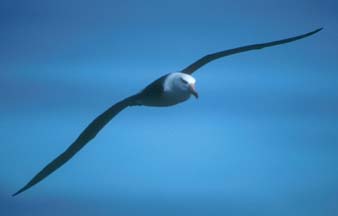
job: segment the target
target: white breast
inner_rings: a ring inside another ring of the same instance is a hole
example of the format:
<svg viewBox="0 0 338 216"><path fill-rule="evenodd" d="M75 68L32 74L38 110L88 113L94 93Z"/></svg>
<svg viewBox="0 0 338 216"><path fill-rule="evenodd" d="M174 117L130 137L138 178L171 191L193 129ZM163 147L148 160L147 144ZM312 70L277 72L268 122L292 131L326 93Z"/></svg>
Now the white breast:
<svg viewBox="0 0 338 216"><path fill-rule="evenodd" d="M187 86L187 84L191 83L195 83L195 79L189 75L188 74L178 73L172 73L168 75L167 75L163 83L162 82L163 88L163 92L160 93L162 94L153 94L148 92L144 97L140 99L139 103L146 106L171 106L185 101L190 98L191 94ZM183 83L181 79L182 78L183 78L189 83Z"/></svg>
<svg viewBox="0 0 338 216"><path fill-rule="evenodd" d="M183 78L186 80L190 83L195 83L195 79L191 76L187 74L180 73L176 72L178 73L171 73L167 78L164 83L164 92L163 99L168 105L168 106L183 102L191 97L191 92L183 86L180 86L181 82L181 81L178 79Z"/></svg>

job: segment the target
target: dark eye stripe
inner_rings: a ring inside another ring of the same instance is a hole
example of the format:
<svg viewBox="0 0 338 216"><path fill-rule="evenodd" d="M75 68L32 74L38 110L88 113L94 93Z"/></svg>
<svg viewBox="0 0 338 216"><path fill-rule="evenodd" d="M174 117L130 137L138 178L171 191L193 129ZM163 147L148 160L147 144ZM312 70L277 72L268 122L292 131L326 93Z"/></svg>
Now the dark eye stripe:
<svg viewBox="0 0 338 216"><path fill-rule="evenodd" d="M180 78L183 83L187 84L188 82L182 78Z"/></svg>

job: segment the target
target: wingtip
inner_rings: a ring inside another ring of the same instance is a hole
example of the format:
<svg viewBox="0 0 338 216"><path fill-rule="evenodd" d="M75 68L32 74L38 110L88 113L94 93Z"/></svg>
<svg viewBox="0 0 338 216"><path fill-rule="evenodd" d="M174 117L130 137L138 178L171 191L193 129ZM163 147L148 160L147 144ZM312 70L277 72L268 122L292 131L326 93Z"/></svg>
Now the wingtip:
<svg viewBox="0 0 338 216"><path fill-rule="evenodd" d="M14 197L21 193L23 191L18 190L20 191L15 192L17 193L12 194L12 197Z"/></svg>
<svg viewBox="0 0 338 216"><path fill-rule="evenodd" d="M12 193L12 197L14 197L26 190L29 188L26 187L24 187L22 188L13 194Z"/></svg>
<svg viewBox="0 0 338 216"><path fill-rule="evenodd" d="M324 29L324 27L321 27L316 30L314 31L317 32L318 32Z"/></svg>
<svg viewBox="0 0 338 216"><path fill-rule="evenodd" d="M302 38L310 36L315 34L321 31L322 29L323 31L323 27L321 27L317 29L312 31L300 36L300 38Z"/></svg>

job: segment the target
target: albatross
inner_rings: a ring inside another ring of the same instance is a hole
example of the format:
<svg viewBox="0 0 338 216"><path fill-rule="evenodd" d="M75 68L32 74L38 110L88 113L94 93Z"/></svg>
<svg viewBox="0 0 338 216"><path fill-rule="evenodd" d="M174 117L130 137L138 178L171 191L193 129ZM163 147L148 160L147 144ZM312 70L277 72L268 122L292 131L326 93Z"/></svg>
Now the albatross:
<svg viewBox="0 0 338 216"><path fill-rule="evenodd" d="M118 102L113 105L97 117L88 125L71 145L67 149L48 164L39 172L23 187L12 195L15 196L30 188L47 177L67 162L91 140L96 136L103 127L119 113L127 107L136 106L148 106L163 107L172 106L187 100L192 96L198 98L198 94L195 87L196 80L192 75L195 71L210 62L223 57L247 51L256 50L288 43L308 37L322 30L322 28L300 35L284 39L263 43L248 45L222 51L206 55L199 59L180 71L167 74L152 82L141 91Z"/></svg>

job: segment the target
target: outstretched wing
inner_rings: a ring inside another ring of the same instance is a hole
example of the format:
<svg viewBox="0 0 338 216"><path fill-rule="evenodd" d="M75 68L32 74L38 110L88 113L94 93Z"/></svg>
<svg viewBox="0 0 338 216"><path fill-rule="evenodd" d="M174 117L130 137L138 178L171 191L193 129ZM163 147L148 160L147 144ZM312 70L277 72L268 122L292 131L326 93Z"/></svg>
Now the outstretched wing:
<svg viewBox="0 0 338 216"><path fill-rule="evenodd" d="M79 151L91 140L95 137L102 128L115 116L124 109L129 106L137 105L136 102L139 95L134 95L123 100L115 104L108 109L91 122L79 136L65 151L52 161L48 164L28 182L25 186L12 195L15 196L31 187L41 181L52 173L64 164L69 160Z"/></svg>
<svg viewBox="0 0 338 216"><path fill-rule="evenodd" d="M198 69L208 63L219 58L235 54L242 52L250 51L251 50L262 49L266 47L274 46L292 42L298 40L299 40L312 35L322 30L322 28L318 29L308 33L293 37L285 39L270 42L258 44L254 44L240 47L210 54L203 57L198 60L181 71L182 73L191 74Z"/></svg>

